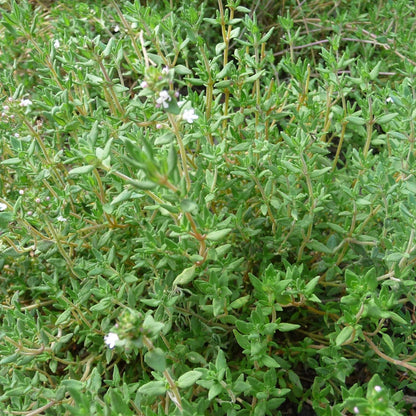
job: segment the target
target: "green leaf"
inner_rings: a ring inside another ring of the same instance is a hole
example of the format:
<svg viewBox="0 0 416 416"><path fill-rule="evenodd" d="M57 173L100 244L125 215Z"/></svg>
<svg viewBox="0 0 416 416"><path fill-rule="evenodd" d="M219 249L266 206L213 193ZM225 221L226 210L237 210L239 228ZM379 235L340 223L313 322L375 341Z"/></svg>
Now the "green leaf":
<svg viewBox="0 0 416 416"><path fill-rule="evenodd" d="M68 321L70 316L71 316L71 309L68 308L68 309L61 314L57 319L55 322L56 327L57 326Z"/></svg>
<svg viewBox="0 0 416 416"><path fill-rule="evenodd" d="M183 212L193 212L197 210L198 209L198 205L193 201L189 199L183 199L180 204L181 208Z"/></svg>
<svg viewBox="0 0 416 416"><path fill-rule="evenodd" d="M179 107L175 98L172 98L171 101L168 102L168 106L166 109L167 112L175 115L179 115L181 111L180 107Z"/></svg>
<svg viewBox="0 0 416 416"><path fill-rule="evenodd" d="M342 330L337 336L335 341L336 345L336 346L340 346L351 339L352 333L353 335L354 330L352 326L347 326L342 329Z"/></svg>
<svg viewBox="0 0 416 416"><path fill-rule="evenodd" d="M261 360L263 364L264 365L270 368L279 368L280 366L273 358L267 355L263 355L265 356L262 356Z"/></svg>
<svg viewBox="0 0 416 416"><path fill-rule="evenodd" d="M105 149L97 148L96 149L96 156L99 160L103 161L104 160L109 156L113 139L109 139L111 140L108 140L104 148Z"/></svg>
<svg viewBox="0 0 416 416"><path fill-rule="evenodd" d="M246 295L235 300L229 305L232 309L238 309L244 306L249 300L251 296L250 295Z"/></svg>
<svg viewBox="0 0 416 416"><path fill-rule="evenodd" d="M396 313L392 311L386 311L388 312L383 312L381 313L381 317L393 320L394 321L399 324L404 325L408 325L408 322L399 315Z"/></svg>
<svg viewBox="0 0 416 416"><path fill-rule="evenodd" d="M7 230L9 226L9 224L13 221L14 217L13 213L9 212L0 212L0 230Z"/></svg>
<svg viewBox="0 0 416 416"><path fill-rule="evenodd" d="M216 76L216 80L221 80L224 78L229 76L230 74L231 69L234 67L234 63L232 62L228 62L224 67Z"/></svg>
<svg viewBox="0 0 416 416"><path fill-rule="evenodd" d="M19 158L15 157L16 158L11 158L4 160L1 162L0 163L2 165L16 165L21 163L23 161Z"/></svg>
<svg viewBox="0 0 416 416"><path fill-rule="evenodd" d="M274 30L274 27L272 27L259 41L260 44L268 41L272 34Z"/></svg>
<svg viewBox="0 0 416 416"><path fill-rule="evenodd" d="M365 120L363 118L355 116L349 116L345 119L348 121L352 123L352 124L359 125L363 125L365 124Z"/></svg>
<svg viewBox="0 0 416 416"><path fill-rule="evenodd" d="M147 352L144 357L145 362L153 369L157 371L162 372L166 369L166 361L165 354L163 350L159 348L155 348L155 349Z"/></svg>
<svg viewBox="0 0 416 416"><path fill-rule="evenodd" d="M395 350L393 341L391 337L387 334L386 333L382 333L382 336L383 340L392 352L394 353Z"/></svg>
<svg viewBox="0 0 416 416"><path fill-rule="evenodd" d="M172 143L174 141L175 137L173 133L169 131L163 134L157 136L154 143L156 144L154 145L162 145Z"/></svg>
<svg viewBox="0 0 416 416"><path fill-rule="evenodd" d="M87 166L83 166L75 168L72 169L68 172L69 176L73 176L85 174L91 172L94 168L94 166L88 165Z"/></svg>
<svg viewBox="0 0 416 416"><path fill-rule="evenodd" d="M390 114L386 114L377 118L376 119L376 123L377 123L381 124L386 123L397 117L400 114L396 113L388 113Z"/></svg>
<svg viewBox="0 0 416 416"><path fill-rule="evenodd" d="M382 60L380 60L371 71L369 75L370 78L373 82L376 79L379 73Z"/></svg>
<svg viewBox="0 0 416 416"><path fill-rule="evenodd" d="M139 388L138 391L139 393L150 396L156 396L165 394L166 390L166 385L164 381L150 381L144 385Z"/></svg>
<svg viewBox="0 0 416 416"><path fill-rule="evenodd" d="M110 389L109 394L111 407L112 411L117 412L118 415L128 416L133 414L132 413L128 405L119 392L114 389Z"/></svg>
<svg viewBox="0 0 416 416"><path fill-rule="evenodd" d="M226 228L224 229L211 232L206 235L206 239L210 241L216 241L220 240L229 234L232 230L231 228Z"/></svg>
<svg viewBox="0 0 416 416"><path fill-rule="evenodd" d="M155 188L157 185L157 184L151 181L140 181L132 179L126 181L128 182L128 183L137 188L143 190L147 190Z"/></svg>
<svg viewBox="0 0 416 416"><path fill-rule="evenodd" d="M245 83L248 83L253 82L260 78L260 77L264 75L265 71L263 69L255 74L245 79Z"/></svg>
<svg viewBox="0 0 416 416"><path fill-rule="evenodd" d="M310 294L308 293L312 293L314 289L319 282L320 278L320 276L316 276L308 282L305 288L305 293Z"/></svg>
<svg viewBox="0 0 416 416"><path fill-rule="evenodd" d="M176 148L175 148L174 144L171 144L168 151L168 156L167 160L168 164L168 175L170 175L174 172L177 167L177 160L178 160Z"/></svg>
<svg viewBox="0 0 416 416"><path fill-rule="evenodd" d="M224 352L223 350L219 350L217 356L215 364L217 371L224 370L227 368L227 365Z"/></svg>
<svg viewBox="0 0 416 416"><path fill-rule="evenodd" d="M187 388L193 385L202 375L202 373L198 371L194 370L193 371L189 371L185 373L179 377L176 383L179 388Z"/></svg>
<svg viewBox="0 0 416 416"><path fill-rule="evenodd" d="M307 247L312 250L328 254L332 254L333 252L333 250L332 250L325 245L318 241L314 240L307 243Z"/></svg>
<svg viewBox="0 0 416 416"><path fill-rule="evenodd" d="M192 71L183 65L177 64L174 69L175 73L179 74L180 75L192 75Z"/></svg>
<svg viewBox="0 0 416 416"><path fill-rule="evenodd" d="M6 356L0 360L0 365L3 365L11 363L16 363L20 355L18 354L11 354L13 355Z"/></svg>
<svg viewBox="0 0 416 416"><path fill-rule="evenodd" d="M213 399L220 394L223 390L222 384L216 383L212 385L213 386L209 389L208 396L208 400L212 400Z"/></svg>
<svg viewBox="0 0 416 416"><path fill-rule="evenodd" d="M84 383L78 380L72 379L65 379L67 380L62 380L61 385L65 386L66 388L70 388L76 390L82 390L84 387Z"/></svg>
<svg viewBox="0 0 416 416"><path fill-rule="evenodd" d="M218 257L222 257L226 255L229 250L231 246L231 244L226 244L219 246L215 248L216 253Z"/></svg>
<svg viewBox="0 0 416 416"><path fill-rule="evenodd" d="M104 311L111 307L113 303L111 298L110 297L106 297L102 299L101 299L99 303L95 305L90 307L90 310L93 311Z"/></svg>
<svg viewBox="0 0 416 416"><path fill-rule="evenodd" d="M233 332L237 342L240 346L242 348L245 350L251 349L250 348L250 342L247 337L241 334L236 330L233 330Z"/></svg>
<svg viewBox="0 0 416 416"><path fill-rule="evenodd" d="M333 168L331 167L327 167L320 169L316 169L311 172L310 175L311 178L316 178L323 175L325 173L331 170Z"/></svg>
<svg viewBox="0 0 416 416"><path fill-rule="evenodd" d="M150 313L148 313L145 318L143 322L143 328L150 336L154 336L158 335L160 331L162 331L165 325L163 322L156 321Z"/></svg>
<svg viewBox="0 0 416 416"><path fill-rule="evenodd" d="M91 74L87 74L86 78L90 81L92 85L100 85L104 83L104 79L100 77Z"/></svg>
<svg viewBox="0 0 416 416"><path fill-rule="evenodd" d="M194 277L196 268L196 264L192 266L187 268L182 271L175 279L173 283L173 287L181 285L184 285L192 281Z"/></svg>
<svg viewBox="0 0 416 416"><path fill-rule="evenodd" d="M132 193L132 191L125 189L117 196L112 200L110 205L115 205L122 202L127 200L131 197Z"/></svg>
<svg viewBox="0 0 416 416"><path fill-rule="evenodd" d="M285 323L280 323L277 325L277 329L281 332L287 332L295 330L301 327L297 324Z"/></svg>
<svg viewBox="0 0 416 416"><path fill-rule="evenodd" d="M108 57L109 56L114 45L115 39L114 37L111 37L106 47L102 53L102 54L104 57Z"/></svg>

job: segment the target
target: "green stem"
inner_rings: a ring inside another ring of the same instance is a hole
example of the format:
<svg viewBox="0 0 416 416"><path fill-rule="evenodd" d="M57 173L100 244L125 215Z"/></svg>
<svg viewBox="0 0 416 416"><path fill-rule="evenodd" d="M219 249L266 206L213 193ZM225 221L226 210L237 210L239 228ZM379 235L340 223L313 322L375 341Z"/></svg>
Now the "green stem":
<svg viewBox="0 0 416 416"><path fill-rule="evenodd" d="M371 144L371 140L372 136L374 121L373 116L372 105L372 101L371 97L368 97L369 113L369 120L367 124L367 137L363 152L364 158L366 158Z"/></svg>
<svg viewBox="0 0 416 416"><path fill-rule="evenodd" d="M191 187L191 182L188 169L187 162L187 158L185 149L181 135L179 129L178 124L175 119L175 118L171 113L167 113L167 115L171 125L173 128L178 144L181 158L183 171L185 177L187 192L189 192Z"/></svg>

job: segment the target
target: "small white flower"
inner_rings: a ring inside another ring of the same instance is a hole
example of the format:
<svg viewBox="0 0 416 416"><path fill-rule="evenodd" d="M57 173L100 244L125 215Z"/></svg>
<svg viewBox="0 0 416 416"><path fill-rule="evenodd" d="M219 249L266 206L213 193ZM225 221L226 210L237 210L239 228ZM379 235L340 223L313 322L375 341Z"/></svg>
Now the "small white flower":
<svg viewBox="0 0 416 416"><path fill-rule="evenodd" d="M120 29L119 25L116 25L113 30L115 31L113 32L119 32L120 30Z"/></svg>
<svg viewBox="0 0 416 416"><path fill-rule="evenodd" d="M375 391L377 392L381 392L382 388L381 386L376 385L374 388Z"/></svg>
<svg viewBox="0 0 416 416"><path fill-rule="evenodd" d="M163 106L163 108L168 108L169 106L168 102L172 101L171 100L171 98L168 92L169 91L163 90L159 93L159 97L156 101L156 102L159 106Z"/></svg>
<svg viewBox="0 0 416 416"><path fill-rule="evenodd" d="M57 217L57 220L60 222L65 222L68 220L61 215Z"/></svg>
<svg viewBox="0 0 416 416"><path fill-rule="evenodd" d="M20 136L20 134L18 133L16 133L13 135L17 138L21 137Z"/></svg>
<svg viewBox="0 0 416 416"><path fill-rule="evenodd" d="M148 83L146 81L142 81L140 85L141 89L142 87L143 89L148 87Z"/></svg>
<svg viewBox="0 0 416 416"><path fill-rule="evenodd" d="M60 47L60 41L57 39L56 39L53 44L55 49L59 49Z"/></svg>
<svg viewBox="0 0 416 416"><path fill-rule="evenodd" d="M387 96L386 103L393 103L394 101L392 97L388 97Z"/></svg>
<svg viewBox="0 0 416 416"><path fill-rule="evenodd" d="M356 405L353 409L353 411L355 414L359 414L359 410L357 406Z"/></svg>
<svg viewBox="0 0 416 416"><path fill-rule="evenodd" d="M119 338L117 334L115 333L111 332L104 336L104 341L107 346L111 349L113 349L118 341L119 341Z"/></svg>
<svg viewBox="0 0 416 416"><path fill-rule="evenodd" d="M198 115L195 114L195 110L192 108L184 110L184 111L182 115L182 118L189 123L192 124L194 120L198 119Z"/></svg>
<svg viewBox="0 0 416 416"><path fill-rule="evenodd" d="M169 73L169 68L170 67L166 66L162 69L162 74L166 74L165 75Z"/></svg>
<svg viewBox="0 0 416 416"><path fill-rule="evenodd" d="M0 212L5 211L7 209L7 205L3 203L0 203Z"/></svg>
<svg viewBox="0 0 416 416"><path fill-rule="evenodd" d="M138 28L137 27L137 23L135 22L134 22L131 24L131 28L134 29Z"/></svg>
<svg viewBox="0 0 416 416"><path fill-rule="evenodd" d="M24 195L24 190L20 189L22 190L19 190L19 193L18 191L19 195Z"/></svg>
<svg viewBox="0 0 416 416"><path fill-rule="evenodd" d="M21 108L22 107L26 107L32 104L31 100L29 99L22 99L20 103Z"/></svg>

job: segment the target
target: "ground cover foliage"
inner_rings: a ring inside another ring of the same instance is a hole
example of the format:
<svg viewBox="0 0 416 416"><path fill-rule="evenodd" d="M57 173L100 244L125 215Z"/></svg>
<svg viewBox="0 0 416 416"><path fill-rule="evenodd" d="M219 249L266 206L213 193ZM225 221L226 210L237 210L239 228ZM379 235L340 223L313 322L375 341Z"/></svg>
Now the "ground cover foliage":
<svg viewBox="0 0 416 416"><path fill-rule="evenodd" d="M415 106L415 5L408 1L201 1L1 2L0 54L0 212L1 329L0 334L0 409L3 415L352 415L396 415L413 413L416 365L415 330Z"/></svg>

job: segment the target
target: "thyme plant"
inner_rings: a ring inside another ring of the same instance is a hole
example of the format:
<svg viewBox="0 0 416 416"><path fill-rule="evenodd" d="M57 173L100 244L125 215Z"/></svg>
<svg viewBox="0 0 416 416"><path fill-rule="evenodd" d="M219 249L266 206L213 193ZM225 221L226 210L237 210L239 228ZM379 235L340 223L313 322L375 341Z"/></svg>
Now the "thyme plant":
<svg viewBox="0 0 416 416"><path fill-rule="evenodd" d="M55 2L0 1L0 248L1 307L0 350L0 411L8 415L236 415L397 415L414 413L416 380L415 317L416 206L415 149L415 5L404 0L382 2L336 1L325 2L212 0Z"/></svg>

